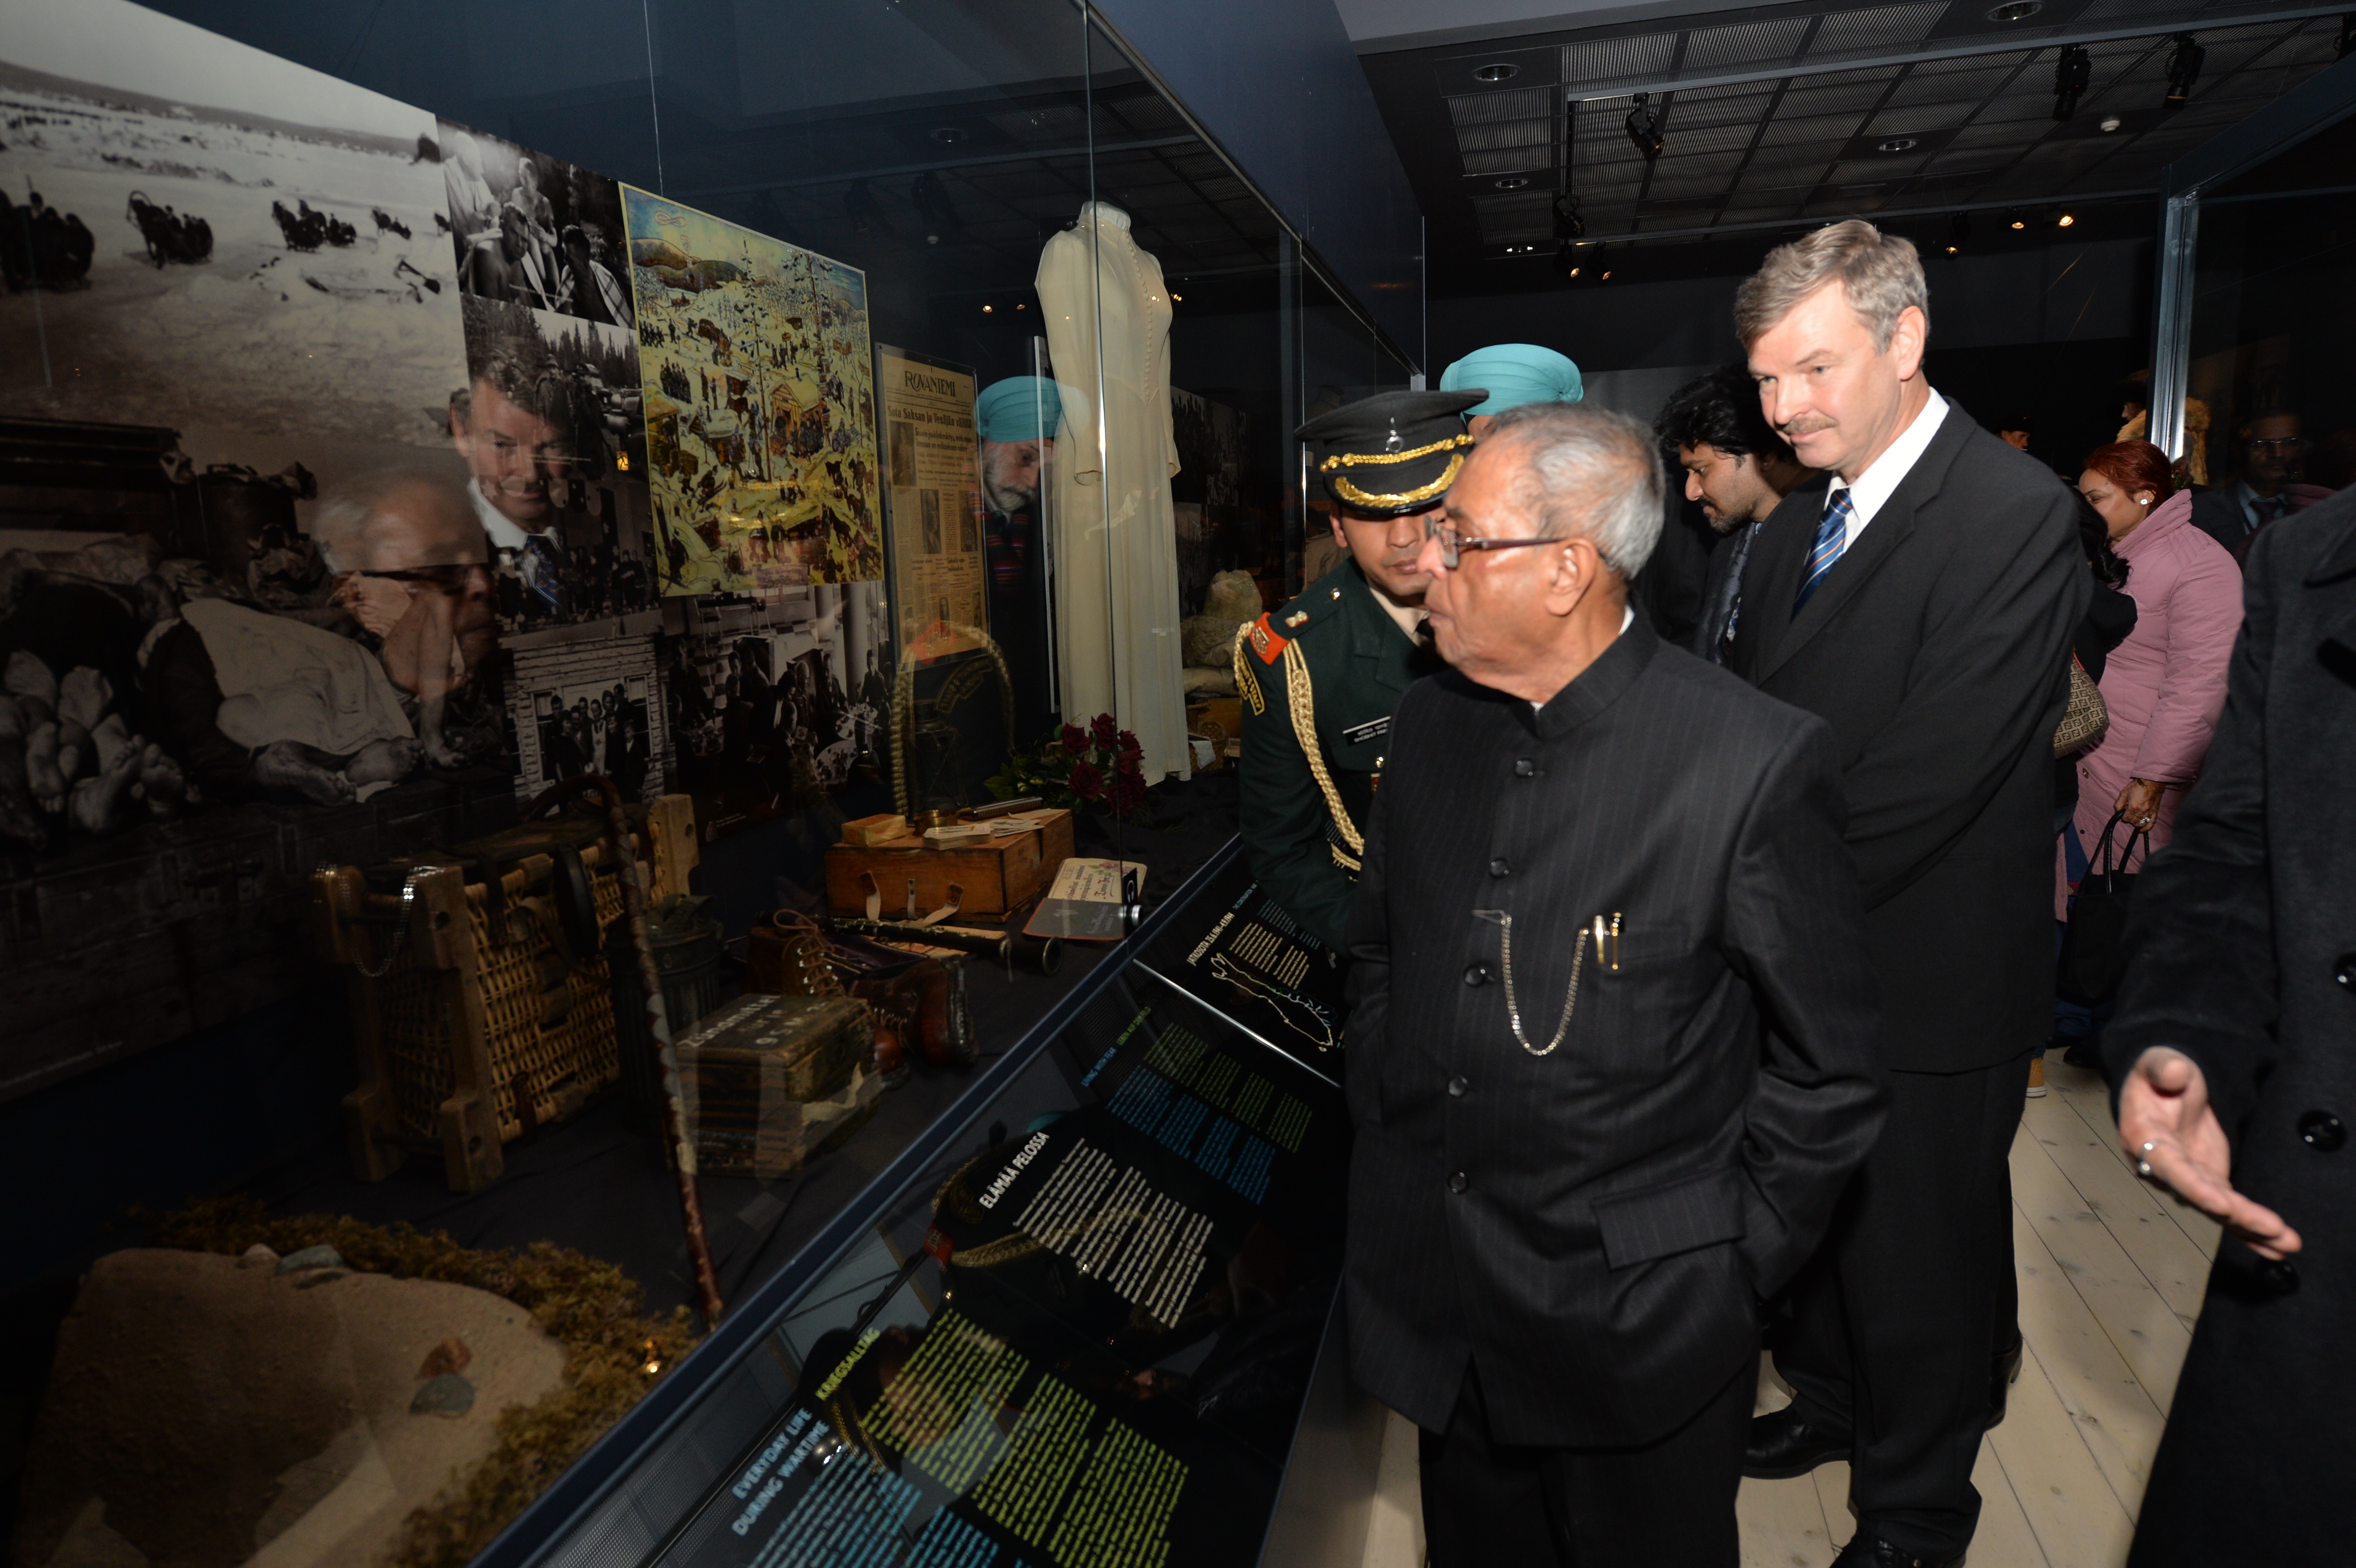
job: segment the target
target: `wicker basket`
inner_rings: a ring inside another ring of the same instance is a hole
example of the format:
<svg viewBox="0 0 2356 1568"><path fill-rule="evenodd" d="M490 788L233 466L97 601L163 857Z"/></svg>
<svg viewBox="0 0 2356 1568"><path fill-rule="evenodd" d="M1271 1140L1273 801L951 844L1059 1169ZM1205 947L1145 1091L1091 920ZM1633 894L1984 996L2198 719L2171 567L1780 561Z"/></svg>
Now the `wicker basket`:
<svg viewBox="0 0 2356 1568"><path fill-rule="evenodd" d="M619 1072L612 983L600 944L585 957L571 955L552 905L570 849L584 869L596 927L607 931L625 915L618 859L601 817L574 816L525 826L405 866L325 868L314 874L314 910L323 956L348 968L360 1084L344 1102L351 1159L362 1179L383 1179L410 1149L427 1146L441 1152L451 1189L472 1191L500 1175L502 1143L571 1115ZM653 804L631 835L653 904L684 893L697 848L689 798L671 795ZM499 869L500 895L496 912L485 867Z"/></svg>

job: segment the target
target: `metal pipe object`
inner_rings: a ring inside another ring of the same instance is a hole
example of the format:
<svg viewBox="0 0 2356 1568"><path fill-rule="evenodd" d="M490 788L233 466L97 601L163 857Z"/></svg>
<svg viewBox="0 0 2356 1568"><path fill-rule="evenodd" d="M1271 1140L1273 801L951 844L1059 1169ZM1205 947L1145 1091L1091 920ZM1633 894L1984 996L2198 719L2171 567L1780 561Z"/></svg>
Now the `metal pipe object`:
<svg viewBox="0 0 2356 1568"><path fill-rule="evenodd" d="M720 1325L723 1305L700 1200L693 1148L688 1138L678 1062L671 1036L663 986L648 932L646 890L641 880L620 790L604 774L582 774L548 788L531 803L524 820L534 820L550 805L585 794L601 796L618 856L618 878L638 969L648 1034L654 1042L663 1095L666 1134L674 1148L677 1183L690 1255L708 1331Z"/></svg>

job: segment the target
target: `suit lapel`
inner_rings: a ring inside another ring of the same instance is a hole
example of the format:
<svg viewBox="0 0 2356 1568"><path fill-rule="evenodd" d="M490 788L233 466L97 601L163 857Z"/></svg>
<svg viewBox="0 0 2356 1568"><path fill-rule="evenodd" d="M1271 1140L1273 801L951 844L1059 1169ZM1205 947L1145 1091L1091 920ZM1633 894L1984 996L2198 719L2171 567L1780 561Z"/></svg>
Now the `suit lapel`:
<svg viewBox="0 0 2356 1568"><path fill-rule="evenodd" d="M1828 476L1796 488L1770 516L1745 562L1741 587L1742 624L1751 625L1762 667L1775 656L1793 618L1792 608L1830 487Z"/></svg>
<svg viewBox="0 0 2356 1568"><path fill-rule="evenodd" d="M1786 608L1784 633L1762 663L1756 679L1762 684L1830 622L1901 547L1915 528L1918 509L1936 496L1953 462L1976 427L1956 405L1952 404L1928 447L1848 549L1837 560L1806 604L1795 617ZM1797 592L1798 579L1794 572L1783 601L1786 606Z"/></svg>

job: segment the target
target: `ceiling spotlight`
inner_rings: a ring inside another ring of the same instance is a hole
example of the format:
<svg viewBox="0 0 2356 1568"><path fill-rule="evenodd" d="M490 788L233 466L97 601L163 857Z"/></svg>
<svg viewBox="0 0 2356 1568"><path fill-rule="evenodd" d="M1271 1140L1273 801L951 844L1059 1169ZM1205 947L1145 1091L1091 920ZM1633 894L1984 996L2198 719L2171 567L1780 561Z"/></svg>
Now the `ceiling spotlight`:
<svg viewBox="0 0 2356 1568"><path fill-rule="evenodd" d="M1874 151L1879 154L1889 155L1901 154L1912 150L1920 144L1917 138L1901 136L1886 139L1876 144Z"/></svg>
<svg viewBox="0 0 2356 1568"><path fill-rule="evenodd" d="M1486 83L1495 83L1506 80L1517 74L1519 69L1517 65L1506 62L1497 62L1483 65L1473 69L1472 74L1475 80Z"/></svg>
<svg viewBox="0 0 2356 1568"><path fill-rule="evenodd" d="M1174 303L1183 302L1183 295L1172 291L1169 297Z"/></svg>
<svg viewBox="0 0 2356 1568"><path fill-rule="evenodd" d="M1955 254L1968 242L1970 234L1970 220L1967 213L1956 212L1951 218L1947 233L1946 251L1950 254Z"/></svg>
<svg viewBox="0 0 2356 1568"><path fill-rule="evenodd" d="M911 196L924 226L926 244L941 244L945 237L955 238L961 225L935 173L928 170L918 176L911 187Z"/></svg>
<svg viewBox="0 0 2356 1568"><path fill-rule="evenodd" d="M2001 24L2016 24L2035 16L2043 9L2042 0L2009 0L2009 3L1997 5L1986 13L1987 20Z"/></svg>
<svg viewBox="0 0 2356 1568"><path fill-rule="evenodd" d="M2072 120L2079 101L2091 82L2091 56L2084 48L2073 45L2062 48L2057 59L2054 76L2055 102L2051 117L2058 122Z"/></svg>
<svg viewBox="0 0 2356 1568"><path fill-rule="evenodd" d="M880 208L867 180L855 181L849 188L843 198L844 212L851 220L854 233L867 233L873 229L887 229Z"/></svg>
<svg viewBox="0 0 2356 1568"><path fill-rule="evenodd" d="M2119 115L2112 114L2104 117L2099 123L2100 130L2105 133L2115 133L2121 129L2124 122Z"/></svg>
<svg viewBox="0 0 2356 1568"><path fill-rule="evenodd" d="M2010 229L2017 231L2025 229L2026 226L2025 220L2016 218L2011 220L2009 224Z"/></svg>
<svg viewBox="0 0 2356 1568"><path fill-rule="evenodd" d="M994 307L990 304L984 304L981 308L982 314L992 314Z"/></svg>
<svg viewBox="0 0 2356 1568"><path fill-rule="evenodd" d="M2171 41L2174 46L2169 58L2167 68L2168 89L2163 103L2164 110L2174 111L2182 108L2197 82L2206 53L2190 33L2173 35Z"/></svg>
<svg viewBox="0 0 2356 1568"><path fill-rule="evenodd" d="M1565 191L1558 194L1553 199L1554 235L1558 241L1575 241L1585 238L1586 227L1580 210L1580 198L1575 192Z"/></svg>
<svg viewBox="0 0 2356 1568"><path fill-rule="evenodd" d="M930 139L946 145L951 145L967 141L969 133L963 128L952 125L937 127L930 132Z"/></svg>
<svg viewBox="0 0 2356 1568"><path fill-rule="evenodd" d="M1633 95L1633 107L1625 120L1625 129L1630 139L1647 162L1656 160L1664 149L1665 106L1651 106L1651 94L1640 91Z"/></svg>
<svg viewBox="0 0 2356 1568"><path fill-rule="evenodd" d="M2057 227L2065 228L2072 226L2075 220L2073 215L2064 211L2057 219Z"/></svg>
<svg viewBox="0 0 2356 1568"><path fill-rule="evenodd" d="M1496 179L1494 183L1494 188L1504 191L1516 190L1526 187L1530 182L1526 176L1510 176Z"/></svg>
<svg viewBox="0 0 2356 1568"><path fill-rule="evenodd" d="M1554 260L1554 268L1558 274L1566 280L1575 280L1581 275L1582 268L1571 241L1566 240L1558 244Z"/></svg>

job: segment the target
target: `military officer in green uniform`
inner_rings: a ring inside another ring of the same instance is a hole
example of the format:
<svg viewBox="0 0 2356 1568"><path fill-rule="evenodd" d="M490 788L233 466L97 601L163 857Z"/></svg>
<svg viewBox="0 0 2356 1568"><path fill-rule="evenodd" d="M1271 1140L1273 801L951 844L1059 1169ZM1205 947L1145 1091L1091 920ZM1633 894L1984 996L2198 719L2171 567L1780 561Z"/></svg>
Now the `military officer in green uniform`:
<svg viewBox="0 0 2356 1568"><path fill-rule="evenodd" d="M1233 659L1243 719L1239 779L1241 831L1253 876L1310 933L1339 953L1393 707L1412 681L1443 667L1422 625L1423 581L1414 567L1425 539L1425 516L1439 506L1473 445L1462 414L1489 395L1483 389L1384 392L1323 415L1297 430L1333 508L1332 528L1347 558L1288 603L1243 629Z"/></svg>

